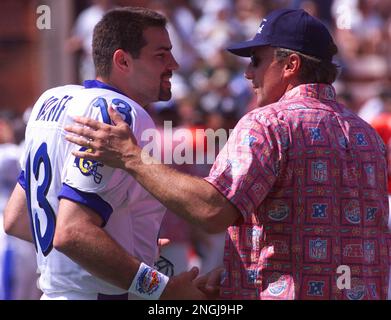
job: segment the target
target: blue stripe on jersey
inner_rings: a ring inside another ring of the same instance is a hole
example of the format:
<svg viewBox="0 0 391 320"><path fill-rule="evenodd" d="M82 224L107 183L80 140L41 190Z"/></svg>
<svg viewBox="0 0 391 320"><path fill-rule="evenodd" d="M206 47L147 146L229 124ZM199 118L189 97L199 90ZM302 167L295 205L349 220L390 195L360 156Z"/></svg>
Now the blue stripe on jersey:
<svg viewBox="0 0 391 320"><path fill-rule="evenodd" d="M98 195L94 193L89 193L81 191L68 185L64 183L63 184L62 188L58 196L58 199L65 198L84 205L93 210L103 219L103 223L102 227L104 227L109 219L113 211L113 209L109 203L105 201Z"/></svg>
<svg viewBox="0 0 391 320"><path fill-rule="evenodd" d="M25 174L23 170L22 170L20 174L19 175L17 182L18 180L18 182L25 191L26 189L26 185Z"/></svg>
<svg viewBox="0 0 391 320"><path fill-rule="evenodd" d="M14 269L13 265L14 261L14 254L9 244L7 243L6 249L4 253L3 262L3 271L2 278L4 293L4 300L12 300L13 287Z"/></svg>
<svg viewBox="0 0 391 320"><path fill-rule="evenodd" d="M110 90L121 94L124 95L126 95L116 88L112 87L105 83L98 80L85 80L83 84L85 88L98 88Z"/></svg>

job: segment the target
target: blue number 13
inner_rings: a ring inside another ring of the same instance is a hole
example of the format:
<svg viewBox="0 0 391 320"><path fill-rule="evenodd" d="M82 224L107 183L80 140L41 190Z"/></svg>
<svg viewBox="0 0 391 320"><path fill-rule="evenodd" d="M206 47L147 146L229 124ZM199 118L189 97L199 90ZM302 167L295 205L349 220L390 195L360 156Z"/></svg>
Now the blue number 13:
<svg viewBox="0 0 391 320"><path fill-rule="evenodd" d="M119 113L123 115L124 121L128 123L129 126L133 125L132 124L132 119L131 115L132 107L125 101L121 99L112 99L112 104L117 107L116 109ZM111 124L111 120L109 115L108 112L108 105L106 99L99 97L93 104L94 107L96 107L100 108L102 117L104 123L109 124Z"/></svg>
<svg viewBox="0 0 391 320"><path fill-rule="evenodd" d="M26 165L26 183L27 187L26 189L28 208L34 241L36 248L38 243L44 256L48 255L52 249L55 229L56 217L54 211L46 197L51 183L52 177L51 165L47 150L47 143L42 143L34 156L32 169L35 179L35 183L32 183L31 178L31 173L30 154L29 154ZM42 236L41 230L41 223L37 212L32 210L31 196L33 192L36 197L39 207L42 208L46 217L46 230ZM42 183L37 186L40 176L40 169L43 165L43 176Z"/></svg>

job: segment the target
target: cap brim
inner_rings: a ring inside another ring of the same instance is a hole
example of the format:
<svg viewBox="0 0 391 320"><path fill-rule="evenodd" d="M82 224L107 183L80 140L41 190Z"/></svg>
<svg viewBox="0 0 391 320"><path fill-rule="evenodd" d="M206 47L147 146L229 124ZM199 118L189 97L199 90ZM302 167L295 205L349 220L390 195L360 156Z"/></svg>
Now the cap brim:
<svg viewBox="0 0 391 320"><path fill-rule="evenodd" d="M262 42L258 40L251 40L237 43L228 47L227 50L232 53L238 56L245 57L250 57L252 53L253 48L261 46L269 45L268 43Z"/></svg>

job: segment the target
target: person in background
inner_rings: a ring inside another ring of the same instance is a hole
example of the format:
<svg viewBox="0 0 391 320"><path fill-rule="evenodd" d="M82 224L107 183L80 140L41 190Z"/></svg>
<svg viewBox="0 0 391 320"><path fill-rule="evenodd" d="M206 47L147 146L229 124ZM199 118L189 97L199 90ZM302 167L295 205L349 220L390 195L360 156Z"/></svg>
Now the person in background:
<svg viewBox="0 0 391 320"><path fill-rule="evenodd" d="M85 80L92 79L96 77L94 64L92 54L92 49L91 47L94 27L98 23L105 13L114 7L112 0L93 0L93 4L81 12L78 16L74 25L71 36L67 41L67 50L72 53L75 53L81 50L81 55L79 63L79 72L78 76L81 83Z"/></svg>

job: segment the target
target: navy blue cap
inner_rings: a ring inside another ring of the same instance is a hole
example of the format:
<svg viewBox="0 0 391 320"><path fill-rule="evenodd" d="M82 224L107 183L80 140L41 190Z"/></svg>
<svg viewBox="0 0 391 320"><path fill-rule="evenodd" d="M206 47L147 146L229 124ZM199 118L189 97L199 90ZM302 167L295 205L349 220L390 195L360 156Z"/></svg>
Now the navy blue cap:
<svg viewBox="0 0 391 320"><path fill-rule="evenodd" d="M251 56L251 52L254 47L263 46L268 46L277 47L294 50L304 54L324 60L331 61L334 54L337 54L337 48L330 33L324 24L316 18L310 15L305 10L279 9L272 12L263 19L258 29L256 34L252 40L237 43L227 48L227 50L236 55L246 57Z"/></svg>

